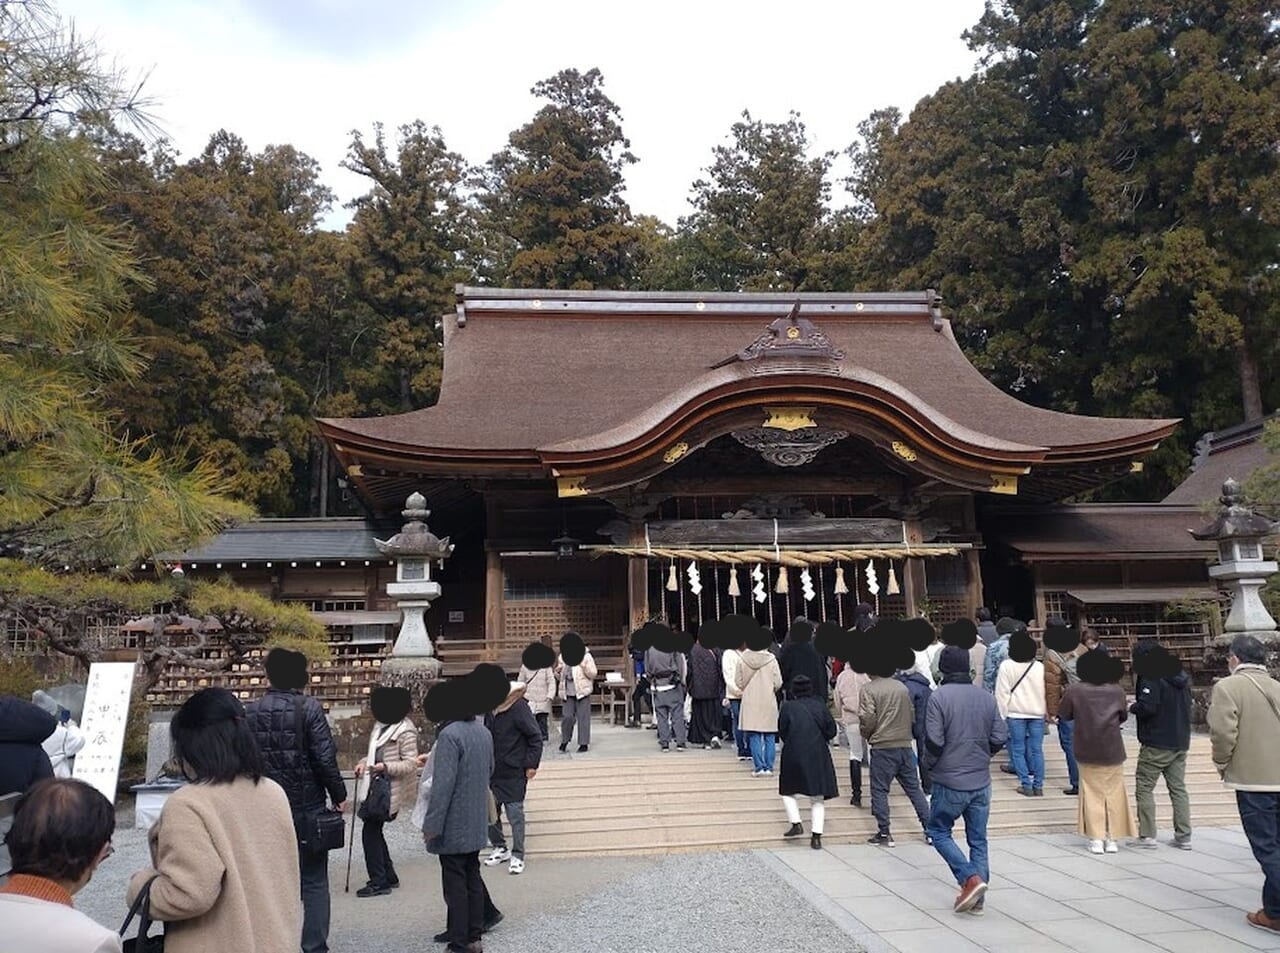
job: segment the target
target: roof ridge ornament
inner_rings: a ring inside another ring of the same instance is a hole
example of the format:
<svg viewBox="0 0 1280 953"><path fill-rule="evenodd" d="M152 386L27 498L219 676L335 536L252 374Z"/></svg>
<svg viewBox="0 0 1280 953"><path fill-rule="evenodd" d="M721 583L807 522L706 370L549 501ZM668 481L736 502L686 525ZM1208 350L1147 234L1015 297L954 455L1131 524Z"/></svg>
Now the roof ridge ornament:
<svg viewBox="0 0 1280 953"><path fill-rule="evenodd" d="M713 369L737 362L751 362L768 357L806 357L842 361L845 356L843 351L834 347L829 337L811 321L800 316L801 301L797 300L787 315L771 322L764 333L749 345L735 354L713 365Z"/></svg>

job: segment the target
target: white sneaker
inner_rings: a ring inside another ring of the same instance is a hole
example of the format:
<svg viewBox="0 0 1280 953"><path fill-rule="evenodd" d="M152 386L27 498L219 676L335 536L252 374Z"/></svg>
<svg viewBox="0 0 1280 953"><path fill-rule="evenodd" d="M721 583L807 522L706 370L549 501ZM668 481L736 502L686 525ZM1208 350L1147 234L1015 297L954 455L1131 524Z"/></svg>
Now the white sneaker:
<svg viewBox="0 0 1280 953"><path fill-rule="evenodd" d="M1093 854L1100 854L1104 853L1104 844L1102 840L1091 840L1089 843L1089 852Z"/></svg>
<svg viewBox="0 0 1280 953"><path fill-rule="evenodd" d="M1117 842L1113 840L1107 840L1105 843L1105 853L1118 853L1119 849Z"/></svg>
<svg viewBox="0 0 1280 953"><path fill-rule="evenodd" d="M765 776L766 772L759 770L752 770L752 777L760 777Z"/></svg>
<svg viewBox="0 0 1280 953"><path fill-rule="evenodd" d="M518 875L523 872L525 865L523 859L516 857L512 857L510 861L509 872L512 875Z"/></svg>
<svg viewBox="0 0 1280 953"><path fill-rule="evenodd" d="M503 847L499 848L495 848L488 858L485 859L483 863L487 866L496 866L511 859L511 854L509 848Z"/></svg>

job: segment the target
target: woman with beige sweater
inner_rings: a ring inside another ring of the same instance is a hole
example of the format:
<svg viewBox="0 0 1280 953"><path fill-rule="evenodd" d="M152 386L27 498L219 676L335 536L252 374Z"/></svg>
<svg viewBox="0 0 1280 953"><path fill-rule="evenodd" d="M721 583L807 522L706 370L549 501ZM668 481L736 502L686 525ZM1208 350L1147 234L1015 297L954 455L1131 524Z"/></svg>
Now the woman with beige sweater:
<svg viewBox="0 0 1280 953"><path fill-rule="evenodd" d="M849 748L849 766L851 785L851 805L862 808L862 785L861 771L862 761L866 759L865 743L860 732L859 706L861 688L870 682L870 676L853 670L852 664L847 664L842 670L836 681L834 696L837 717L843 723Z"/></svg>
<svg viewBox="0 0 1280 953"><path fill-rule="evenodd" d="M403 805L415 803L417 790L418 731L408 716L411 708L411 697L406 689L380 686L373 689L370 698L371 709L377 721L371 734L368 756L355 765L355 775L360 781L357 791L357 802L364 802L375 776L385 774L390 782L390 810L387 818L362 817L362 844L369 881L356 895L361 898L386 895L400 883L385 840L384 826L395 819Z"/></svg>
<svg viewBox="0 0 1280 953"><path fill-rule="evenodd" d="M191 696L171 721L172 752L190 783L170 795L149 836L153 867L134 874L126 894L129 904L150 883L150 916L164 923L166 953L290 953L300 947L302 918L297 840L291 811L284 790L264 776L260 751L246 723L244 708L231 691L210 687Z"/></svg>

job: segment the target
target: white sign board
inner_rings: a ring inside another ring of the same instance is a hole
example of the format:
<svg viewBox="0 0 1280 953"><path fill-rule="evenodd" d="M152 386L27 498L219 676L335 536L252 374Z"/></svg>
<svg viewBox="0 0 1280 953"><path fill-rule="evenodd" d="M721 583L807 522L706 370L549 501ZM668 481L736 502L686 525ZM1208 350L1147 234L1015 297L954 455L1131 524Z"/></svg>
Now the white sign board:
<svg viewBox="0 0 1280 953"><path fill-rule="evenodd" d="M95 663L91 665L80 727L86 738L86 746L76 755L73 776L91 785L114 803L135 668L135 663Z"/></svg>

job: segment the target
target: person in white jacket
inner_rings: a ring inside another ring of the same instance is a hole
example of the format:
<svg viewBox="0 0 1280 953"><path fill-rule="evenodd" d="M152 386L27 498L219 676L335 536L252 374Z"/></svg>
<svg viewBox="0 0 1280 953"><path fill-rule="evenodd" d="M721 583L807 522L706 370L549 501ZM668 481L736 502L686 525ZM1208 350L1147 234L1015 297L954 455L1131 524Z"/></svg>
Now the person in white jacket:
<svg viewBox="0 0 1280 953"><path fill-rule="evenodd" d="M738 663L746 646L745 641L735 649L726 649L722 654L721 664L725 687L726 701L731 711L733 737L735 742L738 761L749 761L752 757L748 746L746 733L739 728L742 693L736 682Z"/></svg>
<svg viewBox="0 0 1280 953"><path fill-rule="evenodd" d="M65 709L61 709L59 724L52 734L41 744L50 760L55 778L71 778L73 770L73 763L75 755L86 746L87 738L70 717L70 713Z"/></svg>
<svg viewBox="0 0 1280 953"><path fill-rule="evenodd" d="M1011 755L1020 783L1018 793L1024 796L1043 796L1044 776L1043 741L1047 708L1046 702L1043 664L1036 659L1036 643L1026 631L1012 633L1009 643L1009 658L1001 663L997 675L995 696L1001 715L1007 720Z"/></svg>

